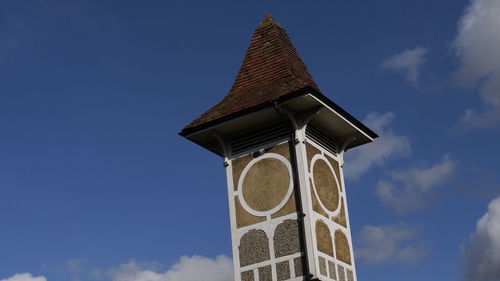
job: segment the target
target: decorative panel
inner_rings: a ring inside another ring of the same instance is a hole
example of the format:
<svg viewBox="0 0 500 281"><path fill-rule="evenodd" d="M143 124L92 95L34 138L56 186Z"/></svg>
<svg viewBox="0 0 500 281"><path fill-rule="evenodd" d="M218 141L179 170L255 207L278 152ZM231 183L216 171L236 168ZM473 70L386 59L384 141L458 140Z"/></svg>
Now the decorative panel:
<svg viewBox="0 0 500 281"><path fill-rule="evenodd" d="M335 243L336 253L337 259L344 262L348 264L351 264L350 246L346 236L341 230L336 230L335 233Z"/></svg>
<svg viewBox="0 0 500 281"><path fill-rule="evenodd" d="M259 281L272 281L272 269L270 265L262 267L261 266L258 270L259 277Z"/></svg>
<svg viewBox="0 0 500 281"><path fill-rule="evenodd" d="M245 271L241 273L241 281L254 281L255 279L254 280L254 275L253 270L249 270L251 271Z"/></svg>
<svg viewBox="0 0 500 281"><path fill-rule="evenodd" d="M344 267L343 267L339 265L338 264L338 269L339 281L346 281L346 276L345 272Z"/></svg>
<svg viewBox="0 0 500 281"><path fill-rule="evenodd" d="M340 165L338 161L327 155L326 156L326 157L331 165L335 173L337 180L338 181L340 190L342 190L343 180L340 171Z"/></svg>
<svg viewBox="0 0 500 281"><path fill-rule="evenodd" d="M309 169L310 171L311 167L312 159L314 156L315 155L321 154L321 151L314 146L312 145L308 142L306 142L306 149L307 161Z"/></svg>
<svg viewBox="0 0 500 281"><path fill-rule="evenodd" d="M239 200L238 196L235 196L235 205L236 219L237 227L239 228L262 222L266 220L265 216L258 217L260 216L255 216L247 212L242 206Z"/></svg>
<svg viewBox="0 0 500 281"><path fill-rule="evenodd" d="M267 212L277 207L286 197L291 185L291 176L289 170L284 162L274 157L267 158L262 158L252 163L253 165L248 164L249 169L245 168L244 172L243 181L241 188L242 194L242 198L249 208L258 212Z"/></svg>
<svg viewBox="0 0 500 281"><path fill-rule="evenodd" d="M304 145L303 156L303 166L293 167L297 160L292 159L289 141L256 148L247 152L240 152L234 159L228 158L228 180L233 184L229 187L232 212L234 248L236 255L235 261L240 270L236 272L238 281L281 281L289 280L296 281L303 280L304 269L314 265L315 276L323 281L356 281L355 270L353 263L347 204L344 183L342 176L341 158L311 141L294 145ZM311 245L311 256L304 258L302 227L310 233ZM297 203L307 203L305 212L310 222L303 226L299 224ZM300 176L305 178L306 183L302 190L295 186L297 167ZM298 198L299 193L307 198Z"/></svg>
<svg viewBox="0 0 500 281"><path fill-rule="evenodd" d="M347 281L354 281L353 271L348 269L347 272Z"/></svg>
<svg viewBox="0 0 500 281"><path fill-rule="evenodd" d="M319 269L321 274L327 276L327 269L326 262L325 258L321 257L318 258L319 265Z"/></svg>
<svg viewBox="0 0 500 281"><path fill-rule="evenodd" d="M345 211L344 202L342 199L339 213L337 216L333 217L333 221L345 227L347 227L346 213Z"/></svg>
<svg viewBox="0 0 500 281"><path fill-rule="evenodd" d="M318 251L322 252L332 257L333 257L333 250L332 237L330 233L330 231L327 225L327 224L320 220L319 219L316 223L316 233L317 247Z"/></svg>
<svg viewBox="0 0 500 281"><path fill-rule="evenodd" d="M249 232L245 233L242 237L240 241L239 252L240 262L241 266L249 265L268 260L270 259L269 242L267 236L265 232L261 230L250 230Z"/></svg>
<svg viewBox="0 0 500 281"><path fill-rule="evenodd" d="M329 277L335 280L337 279L336 274L336 267L334 262L330 261L328 261Z"/></svg>
<svg viewBox="0 0 500 281"><path fill-rule="evenodd" d="M277 226L274 233L274 243L275 257L280 257L290 255L301 251L300 246L299 228L297 220L287 220Z"/></svg>
<svg viewBox="0 0 500 281"><path fill-rule="evenodd" d="M308 192L310 195L310 207L313 227L315 227L314 234L316 269L319 280L325 280L346 281L348 272L352 272L352 281L356 281L354 266L352 259L351 237L349 226L347 204L340 156L332 153L332 149L325 149L324 146L317 144L312 139L306 139L304 156L307 161L308 170L306 174L309 183ZM338 272L341 267L344 271L342 273Z"/></svg>
<svg viewBox="0 0 500 281"><path fill-rule="evenodd" d="M288 201L280 210L275 213L271 215L271 218L276 218L297 212L296 201L295 195L293 191L288 200Z"/></svg>
<svg viewBox="0 0 500 281"><path fill-rule="evenodd" d="M279 281L286 280L290 279L291 275L290 274L290 268L289 261L285 261L277 263L276 267L277 275L277 280Z"/></svg>
<svg viewBox="0 0 500 281"><path fill-rule="evenodd" d="M241 153L234 159L229 159L228 173L234 186L229 188L232 211L232 218L235 228L233 228L234 250L237 255L235 262L240 266L236 276L243 281L257 280L262 281L291 280L302 279L302 265L301 258L303 254L297 212L297 201L294 183L294 171L291 158L290 144L287 140L276 145L255 148L255 150Z"/></svg>
<svg viewBox="0 0 500 281"><path fill-rule="evenodd" d="M252 155L245 155L245 156L237 158L232 161L232 167L233 185L235 191L238 187L238 182L243 171L243 170L253 158Z"/></svg>
<svg viewBox="0 0 500 281"><path fill-rule="evenodd" d="M294 259L294 267L295 275L296 277L303 276L303 261L301 257L298 257Z"/></svg>
<svg viewBox="0 0 500 281"><path fill-rule="evenodd" d="M314 189L319 198L319 199L322 204L328 211L333 212L337 209L339 202L339 193L338 184L336 178L332 169L328 163L321 158L317 158L317 160L313 162L312 167L313 181L314 185Z"/></svg>

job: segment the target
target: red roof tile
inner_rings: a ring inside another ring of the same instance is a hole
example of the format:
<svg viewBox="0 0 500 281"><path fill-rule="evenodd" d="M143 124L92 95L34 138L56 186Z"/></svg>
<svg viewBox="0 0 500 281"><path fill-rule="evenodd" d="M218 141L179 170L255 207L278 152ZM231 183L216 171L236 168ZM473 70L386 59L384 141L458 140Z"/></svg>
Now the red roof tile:
<svg viewBox="0 0 500 281"><path fill-rule="evenodd" d="M274 100L282 96L306 87L318 88L307 68L289 38L285 30L267 13L262 23L256 28L239 72L231 89L223 100L196 119L183 129L192 129L196 127L257 105Z"/></svg>

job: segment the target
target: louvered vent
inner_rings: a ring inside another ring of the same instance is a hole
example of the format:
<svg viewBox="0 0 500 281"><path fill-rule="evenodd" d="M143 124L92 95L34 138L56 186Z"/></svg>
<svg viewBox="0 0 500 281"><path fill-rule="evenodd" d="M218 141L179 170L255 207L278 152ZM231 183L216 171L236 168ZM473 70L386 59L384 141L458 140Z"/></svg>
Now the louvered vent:
<svg viewBox="0 0 500 281"><path fill-rule="evenodd" d="M336 155L337 155L338 148L337 150L337 144L330 138L323 133L322 132L311 125L307 125L306 130L306 136L325 149L330 152Z"/></svg>
<svg viewBox="0 0 500 281"><path fill-rule="evenodd" d="M290 131L287 125L283 123L279 123L260 129L259 129L237 137L232 140L232 154L237 154L266 144L275 141L286 138L290 136Z"/></svg>

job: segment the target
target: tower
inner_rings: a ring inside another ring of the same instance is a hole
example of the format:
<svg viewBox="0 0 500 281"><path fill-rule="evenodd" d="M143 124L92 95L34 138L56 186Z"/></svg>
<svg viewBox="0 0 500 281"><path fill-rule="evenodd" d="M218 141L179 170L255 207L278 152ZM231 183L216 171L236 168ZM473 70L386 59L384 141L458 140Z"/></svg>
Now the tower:
<svg viewBox="0 0 500 281"><path fill-rule="evenodd" d="M356 277L343 172L343 155L346 150L372 141L378 136L372 131L324 95L320 91L282 26L267 13L264 19L254 32L249 48L231 90L220 102L184 128L179 134L223 157L226 171L230 215L233 256L236 281L323 280L355 281Z"/></svg>

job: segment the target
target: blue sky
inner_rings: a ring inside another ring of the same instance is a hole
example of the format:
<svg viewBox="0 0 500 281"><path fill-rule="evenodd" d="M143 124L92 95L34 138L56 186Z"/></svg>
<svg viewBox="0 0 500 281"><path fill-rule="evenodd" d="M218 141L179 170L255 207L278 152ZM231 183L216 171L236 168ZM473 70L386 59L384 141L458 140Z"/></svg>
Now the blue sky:
<svg viewBox="0 0 500 281"><path fill-rule="evenodd" d="M229 216L223 166L220 158L176 135L181 128L226 95L240 66L253 31L268 9L286 29L319 86L328 97L373 128L381 137L374 143L347 153L348 197L359 280L468 280L481 281L500 280L500 198L499 153L500 127L500 6L499 0L388 1L145 1L5 0L0 2L0 281L79 281L102 280L124 281L231 280Z"/></svg>

